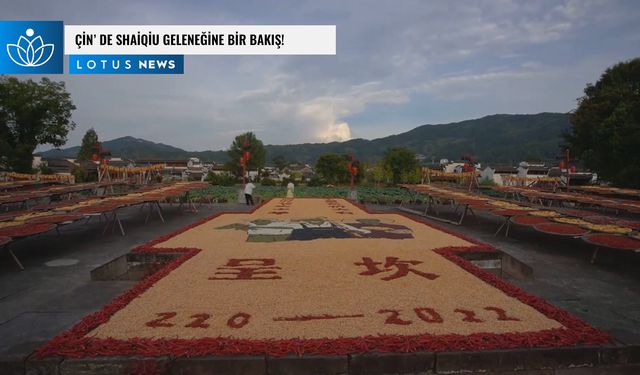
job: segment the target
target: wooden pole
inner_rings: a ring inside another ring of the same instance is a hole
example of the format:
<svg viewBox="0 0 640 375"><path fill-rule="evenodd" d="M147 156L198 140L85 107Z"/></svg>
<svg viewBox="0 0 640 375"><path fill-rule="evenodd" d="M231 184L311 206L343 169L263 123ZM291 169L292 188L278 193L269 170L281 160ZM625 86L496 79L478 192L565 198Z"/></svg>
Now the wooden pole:
<svg viewBox="0 0 640 375"><path fill-rule="evenodd" d="M246 167L243 163L242 168L242 175L243 185L247 184L246 183Z"/></svg>
<svg viewBox="0 0 640 375"><path fill-rule="evenodd" d="M566 159L567 177L567 189L569 188L570 182L570 169L569 165L570 159L570 151L568 147L566 150Z"/></svg>

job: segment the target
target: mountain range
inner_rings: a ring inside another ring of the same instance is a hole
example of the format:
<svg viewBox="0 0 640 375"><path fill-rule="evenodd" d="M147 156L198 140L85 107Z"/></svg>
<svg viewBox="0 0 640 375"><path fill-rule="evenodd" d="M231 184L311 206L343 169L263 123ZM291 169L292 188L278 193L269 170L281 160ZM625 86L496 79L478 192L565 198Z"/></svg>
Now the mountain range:
<svg viewBox="0 0 640 375"><path fill-rule="evenodd" d="M265 145L268 164L275 156L283 156L285 160L313 164L320 155L331 152L353 154L361 161L371 162L381 159L387 149L395 147L406 147L424 156L426 160L457 159L464 155L473 155L478 160L485 163L512 163L524 160L538 160L549 161L555 159L562 141L561 134L570 128L569 115L561 113L541 113L537 114L499 114L453 123L433 125L423 125L406 132L381 138L369 140L359 138L343 142L293 144L287 145ZM131 159L154 159L175 160L197 157L204 161L223 162L227 160L226 151L190 151L164 144L128 136L102 142L103 149L109 150L113 156ZM79 146L62 149L53 149L39 153L45 158L76 157Z"/></svg>

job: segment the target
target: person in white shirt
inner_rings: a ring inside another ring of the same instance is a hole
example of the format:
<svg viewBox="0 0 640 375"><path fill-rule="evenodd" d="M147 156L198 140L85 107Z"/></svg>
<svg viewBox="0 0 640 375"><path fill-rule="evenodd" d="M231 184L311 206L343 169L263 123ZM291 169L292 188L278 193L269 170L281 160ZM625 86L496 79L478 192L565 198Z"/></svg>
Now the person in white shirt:
<svg viewBox="0 0 640 375"><path fill-rule="evenodd" d="M253 189L255 189L255 185L253 183L249 182L245 184L245 186L244 191L246 203L248 205L254 205L253 196L252 198Z"/></svg>
<svg viewBox="0 0 640 375"><path fill-rule="evenodd" d="M293 182L289 182L287 185L287 190L286 197L289 198L294 198L294 186Z"/></svg>

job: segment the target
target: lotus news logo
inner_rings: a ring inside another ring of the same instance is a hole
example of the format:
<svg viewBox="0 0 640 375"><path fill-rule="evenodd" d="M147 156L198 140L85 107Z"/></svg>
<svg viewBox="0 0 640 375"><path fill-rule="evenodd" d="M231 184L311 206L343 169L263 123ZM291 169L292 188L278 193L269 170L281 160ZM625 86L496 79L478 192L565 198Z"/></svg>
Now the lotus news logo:
<svg viewBox="0 0 640 375"><path fill-rule="evenodd" d="M17 74L63 74L63 21L0 21L0 47L5 46L5 53L0 53L0 73Z"/></svg>
<svg viewBox="0 0 640 375"><path fill-rule="evenodd" d="M24 33L29 37L34 37L30 40L21 35L17 44L7 44L7 51L12 61L18 65L25 67L37 67L46 64L51 58L55 49L54 44L44 44L43 40L41 36L34 36L34 30L30 28Z"/></svg>

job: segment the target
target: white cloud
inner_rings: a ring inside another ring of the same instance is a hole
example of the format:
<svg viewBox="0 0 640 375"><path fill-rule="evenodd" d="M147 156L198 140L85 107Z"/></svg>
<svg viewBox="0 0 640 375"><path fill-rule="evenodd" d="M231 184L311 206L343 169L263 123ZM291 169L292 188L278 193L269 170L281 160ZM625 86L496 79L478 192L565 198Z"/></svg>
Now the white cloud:
<svg viewBox="0 0 640 375"><path fill-rule="evenodd" d="M292 142L318 142L341 141L351 139L352 135L351 128L345 118L365 111L368 106L376 104L397 104L405 102L409 99L406 93L399 90L390 90L382 88L380 82L371 82L351 87L337 84L327 86L325 94L317 96L312 93L306 93L306 86L292 81L292 77L283 75L258 90L250 90L242 93L228 105L235 109L246 107L258 108L262 114L260 119L270 134L265 136L267 142L277 142L282 143L282 139L288 139Z"/></svg>
<svg viewBox="0 0 640 375"><path fill-rule="evenodd" d="M316 140L324 142L333 141L343 141L351 139L351 130L349 124L343 120L345 117L363 112L367 106L374 104L399 104L407 101L408 97L405 93L395 90L378 89L379 83L372 82L357 86L344 93L335 95L315 98L298 106L297 114L300 119L310 124Z"/></svg>
<svg viewBox="0 0 640 375"><path fill-rule="evenodd" d="M502 97L503 89L507 86L521 86L520 81L528 81L536 78L544 73L532 70L507 70L505 71L489 72L474 74L464 74L446 77L441 79L434 80L423 85L420 89L432 94L441 99L458 101L492 94L495 98Z"/></svg>
<svg viewBox="0 0 640 375"><path fill-rule="evenodd" d="M341 141L345 141L351 139L351 130L346 122L340 123L331 123L326 126L317 133L316 137L318 141L324 142Z"/></svg>
<svg viewBox="0 0 640 375"><path fill-rule="evenodd" d="M337 56L230 56L186 57L184 75L172 77L148 76L70 77L51 77L66 80L78 109L73 116L79 127L71 135L70 145L77 144L88 127L95 127L102 139L131 135L194 150L225 148L235 135L243 130L253 130L267 143L289 143L343 140L362 135L369 136L376 125L376 135L395 133L435 119L457 116L478 115L508 111L570 110L586 82L594 82L605 67L638 54L633 38L640 35L640 9L634 1L600 0L556 0L522 1L517 0L441 1L404 0L401 7L393 0L343 2L337 0L315 1L281 0L276 5L253 0L215 4L186 0L178 5L168 1L99 3L76 0L26 0L2 7L6 19L64 19L67 24L182 24L186 23L201 24L337 24Z"/></svg>

